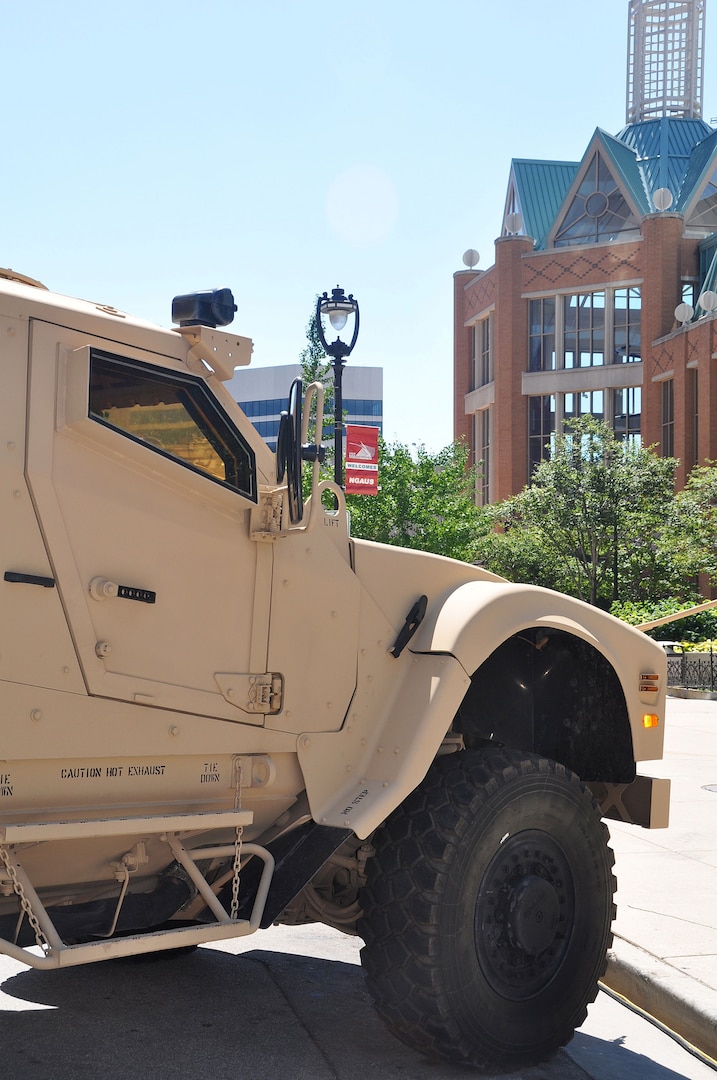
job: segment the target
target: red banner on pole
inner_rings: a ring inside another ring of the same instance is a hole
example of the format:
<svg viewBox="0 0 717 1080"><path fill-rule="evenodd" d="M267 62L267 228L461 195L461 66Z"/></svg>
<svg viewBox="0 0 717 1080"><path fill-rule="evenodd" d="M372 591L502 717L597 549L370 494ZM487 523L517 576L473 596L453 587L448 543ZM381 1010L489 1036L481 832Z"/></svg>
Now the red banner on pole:
<svg viewBox="0 0 717 1080"><path fill-rule="evenodd" d="M363 494L376 495L378 491L378 447L379 431L377 427L346 424L345 492L351 494Z"/></svg>

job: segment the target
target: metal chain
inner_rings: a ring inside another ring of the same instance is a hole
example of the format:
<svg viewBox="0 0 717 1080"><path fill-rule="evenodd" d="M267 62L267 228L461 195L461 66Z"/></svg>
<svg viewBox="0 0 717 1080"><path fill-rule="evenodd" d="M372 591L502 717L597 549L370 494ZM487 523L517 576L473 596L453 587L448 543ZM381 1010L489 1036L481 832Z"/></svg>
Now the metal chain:
<svg viewBox="0 0 717 1080"><path fill-rule="evenodd" d="M16 870L9 857L7 850L4 845L0 845L0 858L6 870L14 891L19 898L22 910L35 934L36 943L46 955L50 948L49 944L32 909L21 882L18 878Z"/></svg>
<svg viewBox="0 0 717 1080"><path fill-rule="evenodd" d="M238 918L239 902L240 872L241 866L242 848L243 826L237 824L235 838L232 886L232 896L230 910L230 916L233 921ZM235 777L234 810L237 811L241 809L241 798L242 770L241 759L237 758L235 762Z"/></svg>

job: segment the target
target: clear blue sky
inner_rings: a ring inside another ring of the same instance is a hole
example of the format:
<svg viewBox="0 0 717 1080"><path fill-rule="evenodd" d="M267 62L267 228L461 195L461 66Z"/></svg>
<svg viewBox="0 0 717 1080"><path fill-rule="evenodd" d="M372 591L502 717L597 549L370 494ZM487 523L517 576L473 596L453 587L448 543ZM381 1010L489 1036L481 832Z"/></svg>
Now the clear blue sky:
<svg viewBox="0 0 717 1080"><path fill-rule="evenodd" d="M349 363L383 366L385 436L438 449L452 439L452 276L469 246L480 251L482 269L493 264L493 239L499 234L511 157L580 160L596 125L614 134L624 125L628 0L512 0L444 0L440 4L376 0L341 6L286 0L125 0L119 3L38 0L5 5L2 21L4 105L0 263L38 278L54 290L101 301L169 326L171 296L197 288L230 285L239 308L233 328L254 339L254 364L293 363L303 346L315 295L339 283L361 302L361 335ZM717 0L709 0L707 16L704 118L717 117Z"/></svg>

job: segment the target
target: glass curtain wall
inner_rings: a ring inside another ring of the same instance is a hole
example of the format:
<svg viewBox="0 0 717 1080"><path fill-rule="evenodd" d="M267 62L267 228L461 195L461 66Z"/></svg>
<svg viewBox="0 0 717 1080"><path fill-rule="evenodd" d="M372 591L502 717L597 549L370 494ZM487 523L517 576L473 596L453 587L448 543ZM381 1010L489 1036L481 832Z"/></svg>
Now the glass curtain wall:
<svg viewBox="0 0 717 1080"><path fill-rule="evenodd" d="M528 441L529 463L529 477L533 472L534 468L543 460L549 458L556 431L556 410L557 400L556 395L530 396L528 400L529 434Z"/></svg>
<svg viewBox="0 0 717 1080"><path fill-rule="evenodd" d="M491 382L493 378L492 361L492 317L488 316L472 326L473 389L477 389Z"/></svg>
<svg viewBox="0 0 717 1080"><path fill-rule="evenodd" d="M641 362L641 293L639 287L624 287L531 299L529 309L529 338L528 369L532 372L604 368L609 365ZM551 441L555 433L564 429L565 422L575 417L590 415L610 423L617 437L640 443L642 391L639 385L611 389L607 387L582 391L529 397L529 468L530 474L537 463L549 456Z"/></svg>
<svg viewBox="0 0 717 1080"><path fill-rule="evenodd" d="M576 294L564 297L563 365L566 369L602 366L605 362L605 291L583 294Z"/></svg>

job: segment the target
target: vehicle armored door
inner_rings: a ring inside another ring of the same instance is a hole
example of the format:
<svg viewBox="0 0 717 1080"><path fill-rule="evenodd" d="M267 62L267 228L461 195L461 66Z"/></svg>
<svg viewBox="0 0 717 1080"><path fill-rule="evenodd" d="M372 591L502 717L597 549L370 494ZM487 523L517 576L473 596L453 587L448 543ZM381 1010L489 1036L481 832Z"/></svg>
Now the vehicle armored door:
<svg viewBox="0 0 717 1080"><path fill-rule="evenodd" d="M252 723L263 723L263 714L243 695L266 670L267 615L271 583L270 546L254 544L249 537L249 515L256 498L256 470L250 435L225 413L201 376L191 374L181 361L183 343L179 339L176 358L160 357L43 323L32 324L28 451L28 479L89 693Z"/></svg>

